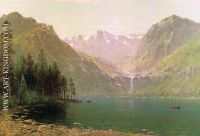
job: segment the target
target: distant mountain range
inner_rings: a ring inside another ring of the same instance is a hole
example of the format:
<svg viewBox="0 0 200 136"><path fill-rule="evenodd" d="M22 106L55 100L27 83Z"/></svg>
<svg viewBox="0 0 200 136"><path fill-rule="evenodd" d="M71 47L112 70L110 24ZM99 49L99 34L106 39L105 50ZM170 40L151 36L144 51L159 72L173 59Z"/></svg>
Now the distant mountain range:
<svg viewBox="0 0 200 136"><path fill-rule="evenodd" d="M104 31L97 31L96 34L89 36L84 36L80 35L76 37L70 38L72 39L66 38L66 40L65 41L70 44L73 48L79 52L92 56L103 61L107 63L109 63L116 67L120 67L120 66L122 62L123 64L125 59L134 57L137 52L137 50L140 45L141 40L143 36L144 35L135 34L131 34L127 36L123 35L118 35L114 34Z"/></svg>

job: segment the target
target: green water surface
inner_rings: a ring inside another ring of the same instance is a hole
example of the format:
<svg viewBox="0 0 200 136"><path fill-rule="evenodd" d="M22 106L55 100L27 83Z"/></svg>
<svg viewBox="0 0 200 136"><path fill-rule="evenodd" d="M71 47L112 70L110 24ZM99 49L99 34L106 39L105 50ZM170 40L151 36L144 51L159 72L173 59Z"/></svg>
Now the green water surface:
<svg viewBox="0 0 200 136"><path fill-rule="evenodd" d="M66 123L70 121L76 124L80 123L80 127L88 128L103 129L110 129L122 131L127 132L140 132L146 130L153 132L157 135L164 136L200 136L200 99L177 99L147 98L120 97L90 97L93 103L87 103L85 102L77 104L71 104L68 110L68 119L66 119ZM180 106L180 109L173 109L174 106Z"/></svg>

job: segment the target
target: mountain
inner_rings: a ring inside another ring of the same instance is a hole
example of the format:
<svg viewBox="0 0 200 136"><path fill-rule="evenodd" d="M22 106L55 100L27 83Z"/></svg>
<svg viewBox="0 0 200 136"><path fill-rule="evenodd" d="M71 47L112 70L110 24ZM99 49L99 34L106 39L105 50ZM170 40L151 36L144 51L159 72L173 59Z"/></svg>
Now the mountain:
<svg viewBox="0 0 200 136"><path fill-rule="evenodd" d="M153 26L144 38L144 42L143 47L140 51L138 57L142 57L144 63L145 61L147 68L151 68L151 72L153 76L151 77L152 83L150 84L148 83L139 89L136 93L138 95L143 95L148 96L146 95L175 96L192 96L196 97L200 95L200 53L199 55L200 49L200 24L194 22L188 19L186 19L176 16L172 16L163 20L159 23ZM147 54L141 56L142 52ZM147 62L147 56L150 57ZM171 32L171 36L169 35Z"/></svg>
<svg viewBox="0 0 200 136"><path fill-rule="evenodd" d="M138 90L138 94L150 94L166 96L192 96L196 97L200 95L200 43L200 35L196 36L175 51L171 54L164 58L154 69L154 73L158 73L163 76L162 80L158 81L159 82L154 82L154 84L150 84L146 86L139 91Z"/></svg>
<svg viewBox="0 0 200 136"><path fill-rule="evenodd" d="M199 34L200 30L200 24L188 19L184 18L175 15L171 15L173 16L168 17L153 25L144 37L143 37L141 46L138 50L136 57L133 58L131 64L132 62L132 70L138 71L142 71L149 69L157 64L161 60L165 57L172 53L177 49L182 46L188 41L192 38Z"/></svg>
<svg viewBox="0 0 200 136"><path fill-rule="evenodd" d="M185 45L179 48L171 54L164 58L155 68L156 71L165 72L178 72L186 68L195 67L200 67L200 61L199 63L200 56L199 51L200 53L200 32L198 35L194 37L190 40L184 44Z"/></svg>
<svg viewBox="0 0 200 136"><path fill-rule="evenodd" d="M121 71L112 64L110 62L106 62L106 61L99 58L96 58L92 56L90 56L84 53L80 52L78 52L79 55L84 58L88 58L88 59L92 60L93 63L102 71L108 75L110 76L108 77L115 78L115 77L120 75L122 74Z"/></svg>
<svg viewBox="0 0 200 136"><path fill-rule="evenodd" d="M99 59L109 63L116 67L119 67L121 63L123 63L124 60L129 57L133 57L136 54L138 46L140 45L140 43L142 35L134 35L134 34L127 36L121 35L117 35L104 31L97 31L97 33L93 35L89 36L84 36L80 35L71 39L66 39L66 43L67 41L73 48L79 52L81 52Z"/></svg>
<svg viewBox="0 0 200 136"><path fill-rule="evenodd" d="M63 74L67 77L72 77L75 82L78 94L83 95L99 95L116 94L120 92L120 89L113 85L111 78L105 73L100 70L92 61L87 58L82 57L73 50L71 46L60 40L53 28L53 27L42 23L38 23L35 19L27 17L23 17L20 13L14 12L7 15L3 15L0 19L0 24L1 26L6 19L11 23L11 29L13 33L13 46L14 54L13 58L17 58L22 55L27 55L25 54L31 53L35 59L37 57L40 50L43 49L46 56L49 62L56 61Z"/></svg>

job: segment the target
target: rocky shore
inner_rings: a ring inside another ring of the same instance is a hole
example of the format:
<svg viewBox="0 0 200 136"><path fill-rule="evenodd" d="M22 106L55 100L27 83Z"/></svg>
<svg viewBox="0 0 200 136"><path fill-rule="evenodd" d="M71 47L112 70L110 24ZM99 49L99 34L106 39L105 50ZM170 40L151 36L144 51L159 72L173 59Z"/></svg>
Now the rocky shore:
<svg viewBox="0 0 200 136"><path fill-rule="evenodd" d="M66 126L51 124L45 124L37 122L34 121L29 119L30 120L13 119L8 115L1 114L0 117L0 136L152 136L152 134L147 134L149 133L143 134L139 134L123 133L111 130L97 130L89 129L71 128L67 128Z"/></svg>

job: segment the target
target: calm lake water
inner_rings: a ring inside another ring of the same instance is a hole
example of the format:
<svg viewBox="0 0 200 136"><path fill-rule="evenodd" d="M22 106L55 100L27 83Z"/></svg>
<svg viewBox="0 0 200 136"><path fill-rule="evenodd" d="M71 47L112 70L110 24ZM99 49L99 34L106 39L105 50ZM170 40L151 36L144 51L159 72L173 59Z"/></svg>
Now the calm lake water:
<svg viewBox="0 0 200 136"><path fill-rule="evenodd" d="M122 131L127 132L140 132L145 129L153 132L158 135L163 136L200 136L200 99L193 100L185 99L172 99L150 98L144 98L122 97L94 97L88 99L92 100L92 103L87 103L71 104L68 113L68 119L65 119L65 122L74 122L75 124L80 123L80 127L88 128L103 129L110 129ZM172 109L173 106L181 106L181 109Z"/></svg>

